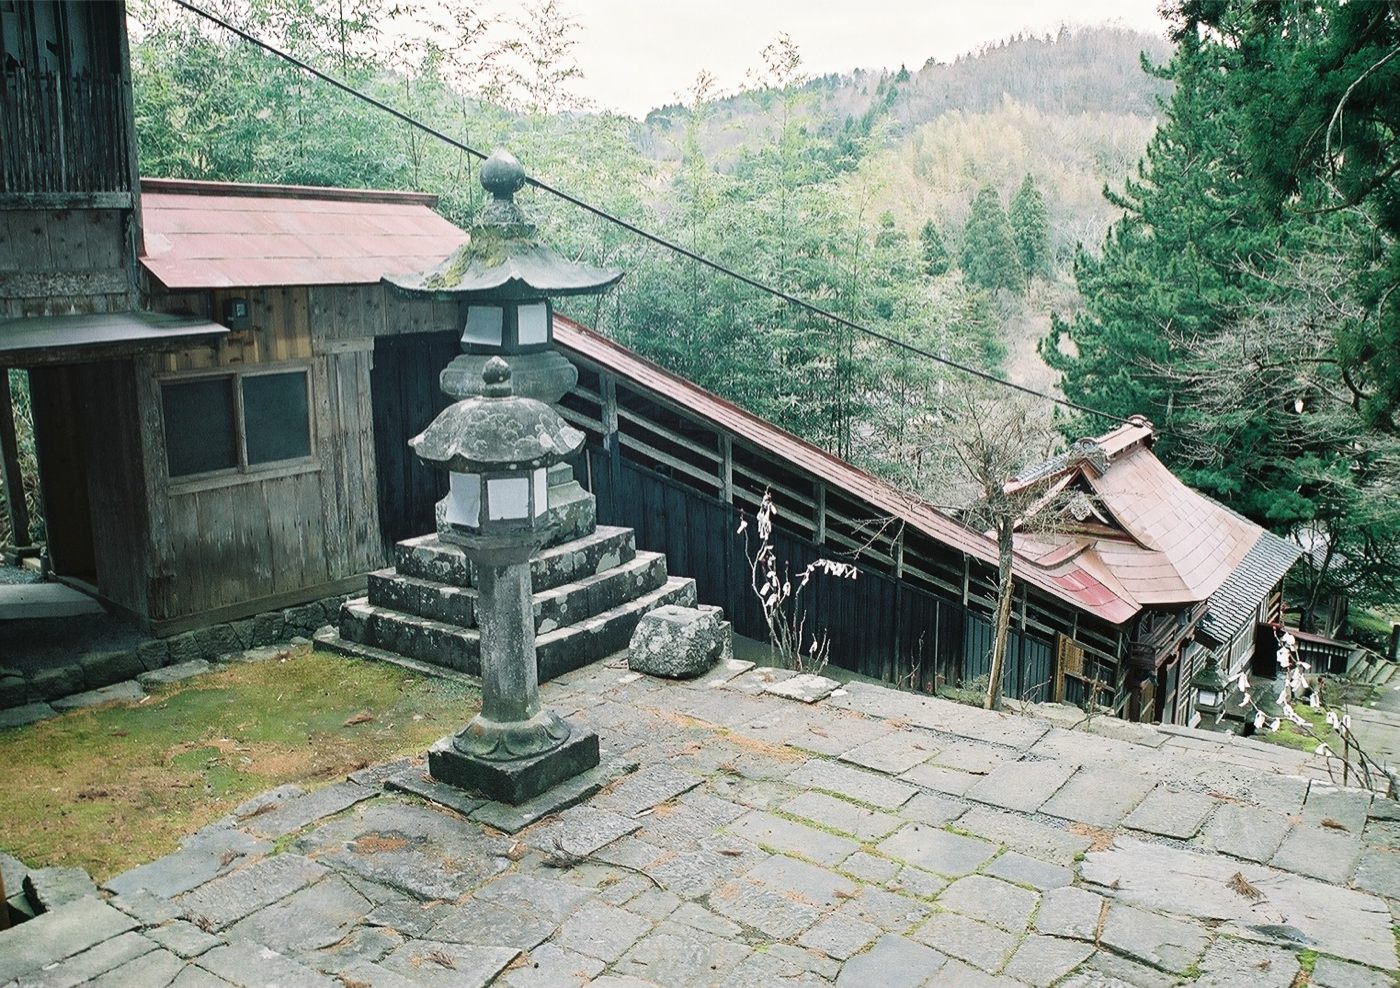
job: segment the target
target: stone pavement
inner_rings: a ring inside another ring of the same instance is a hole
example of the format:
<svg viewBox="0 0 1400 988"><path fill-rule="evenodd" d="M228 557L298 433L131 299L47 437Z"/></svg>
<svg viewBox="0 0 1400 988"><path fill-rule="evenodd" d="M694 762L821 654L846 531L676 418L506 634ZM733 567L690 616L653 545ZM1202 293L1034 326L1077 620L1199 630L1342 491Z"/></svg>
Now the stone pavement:
<svg viewBox="0 0 1400 988"><path fill-rule="evenodd" d="M1327 785L1321 767L1304 754L1255 742L1097 720L1096 733L1066 730L1043 718L989 712L859 683L810 705L763 692L786 674L737 663L690 684L642 678L616 657L545 685L544 701L598 730L605 764L574 788L575 805L549 817L440 792L424 779L422 761L375 767L321 790L276 789L188 839L180 851L108 881L101 897L86 895L0 936L0 985L279 986L533 986L836 985L1294 986L1393 985L1397 966L1394 911L1400 898L1400 806Z"/></svg>

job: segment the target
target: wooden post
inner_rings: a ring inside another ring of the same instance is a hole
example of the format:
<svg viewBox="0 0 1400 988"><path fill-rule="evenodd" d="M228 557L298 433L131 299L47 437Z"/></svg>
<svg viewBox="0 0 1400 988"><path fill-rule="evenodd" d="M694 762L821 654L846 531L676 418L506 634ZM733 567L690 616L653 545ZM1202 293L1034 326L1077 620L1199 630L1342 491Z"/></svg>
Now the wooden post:
<svg viewBox="0 0 1400 988"><path fill-rule="evenodd" d="M14 421L8 370L0 367L0 472L0 481L4 485L7 514L10 524L12 545L16 548L28 547L30 542L29 520L18 456L17 435Z"/></svg>
<svg viewBox="0 0 1400 988"><path fill-rule="evenodd" d="M4 931L10 929L9 913L9 909L7 901L7 895L3 878L3 873L0 873L0 931Z"/></svg>
<svg viewBox="0 0 1400 988"><path fill-rule="evenodd" d="M720 498L727 504L733 504L733 444L732 437L726 433L720 436L720 451L721 455L720 474Z"/></svg>
<svg viewBox="0 0 1400 988"><path fill-rule="evenodd" d="M618 490L621 482L619 419L616 392L616 379L610 374L602 373L599 380L602 403L601 412L604 448L608 454L608 467L610 495L615 505L619 496Z"/></svg>
<svg viewBox="0 0 1400 988"><path fill-rule="evenodd" d="M816 518L815 541L820 545L826 543L826 486L824 482L818 481L815 486L816 500Z"/></svg>

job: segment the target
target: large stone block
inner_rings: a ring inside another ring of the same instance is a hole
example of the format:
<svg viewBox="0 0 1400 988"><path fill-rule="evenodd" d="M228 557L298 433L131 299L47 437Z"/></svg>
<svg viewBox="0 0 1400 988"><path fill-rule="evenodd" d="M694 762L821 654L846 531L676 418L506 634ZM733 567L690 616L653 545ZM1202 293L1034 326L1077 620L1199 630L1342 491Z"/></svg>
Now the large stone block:
<svg viewBox="0 0 1400 988"><path fill-rule="evenodd" d="M671 678L693 678L709 670L727 650L728 645L725 627L717 610L665 605L649 612L640 620L630 642L628 664L632 671Z"/></svg>
<svg viewBox="0 0 1400 988"><path fill-rule="evenodd" d="M512 805L519 805L599 764L599 742L596 734L575 724L569 738L559 747L535 757L502 762L493 762L465 755L456 749L451 736L441 739L430 748L428 754L429 772L433 779L457 787L480 792L492 799Z"/></svg>

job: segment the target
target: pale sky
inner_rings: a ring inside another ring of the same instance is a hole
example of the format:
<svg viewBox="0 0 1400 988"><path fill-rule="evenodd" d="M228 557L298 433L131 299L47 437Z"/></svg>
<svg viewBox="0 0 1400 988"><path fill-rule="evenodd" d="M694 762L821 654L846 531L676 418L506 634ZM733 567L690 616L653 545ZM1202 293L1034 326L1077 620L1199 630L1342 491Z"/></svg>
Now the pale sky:
<svg viewBox="0 0 1400 988"><path fill-rule="evenodd" d="M816 75L862 68L919 68L929 56L943 61L1023 30L1043 35L1066 23L1072 26L1111 23L1161 36L1167 26L1157 12L1158 0L865 0L563 0L561 6L581 23L576 59L586 78L574 90L601 107L639 116L657 106L676 101L702 69L714 74L725 93L741 86L747 71L760 66L759 50L786 31L801 49L806 74Z"/></svg>

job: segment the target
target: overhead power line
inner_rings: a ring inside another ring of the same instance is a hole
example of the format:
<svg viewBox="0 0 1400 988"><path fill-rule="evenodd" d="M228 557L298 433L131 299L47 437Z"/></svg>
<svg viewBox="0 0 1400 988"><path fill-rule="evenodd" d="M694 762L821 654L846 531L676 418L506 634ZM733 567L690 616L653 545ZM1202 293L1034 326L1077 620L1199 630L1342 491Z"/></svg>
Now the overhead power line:
<svg viewBox="0 0 1400 988"><path fill-rule="evenodd" d="M824 319L895 347L995 385L1011 389L1054 404L1120 424L1126 424L1128 419L997 377L985 371L934 353L854 321L785 291L748 276L536 178L527 176L527 184L685 258ZM187 0L171 0L177 5L211 22L322 81L471 156L485 161L487 154L384 102L314 67L306 62Z"/></svg>

